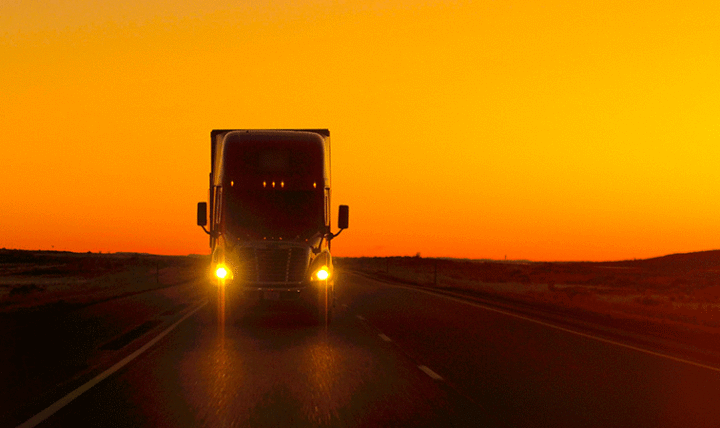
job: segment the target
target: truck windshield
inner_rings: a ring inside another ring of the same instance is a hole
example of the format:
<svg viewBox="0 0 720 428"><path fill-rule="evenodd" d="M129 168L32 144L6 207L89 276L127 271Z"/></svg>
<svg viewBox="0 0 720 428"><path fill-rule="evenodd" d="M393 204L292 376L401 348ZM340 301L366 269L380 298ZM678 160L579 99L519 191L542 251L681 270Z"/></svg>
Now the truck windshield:
<svg viewBox="0 0 720 428"><path fill-rule="evenodd" d="M323 195L322 191L298 190L273 190L239 189L235 188L225 194L224 213L225 229L240 237L260 238L307 239L324 228Z"/></svg>

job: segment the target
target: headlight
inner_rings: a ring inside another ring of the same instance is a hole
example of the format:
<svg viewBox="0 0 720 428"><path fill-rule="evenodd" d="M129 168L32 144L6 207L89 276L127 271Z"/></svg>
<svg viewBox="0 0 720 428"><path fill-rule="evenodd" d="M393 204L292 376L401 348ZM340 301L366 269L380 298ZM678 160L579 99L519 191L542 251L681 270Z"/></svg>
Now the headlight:
<svg viewBox="0 0 720 428"><path fill-rule="evenodd" d="M314 279L321 280L327 280L329 277L329 271L327 267L323 266L314 273Z"/></svg>
<svg viewBox="0 0 720 428"><path fill-rule="evenodd" d="M218 266L215 272L215 275L220 279L225 279L229 277L230 276L230 272L227 267L226 267L222 265Z"/></svg>

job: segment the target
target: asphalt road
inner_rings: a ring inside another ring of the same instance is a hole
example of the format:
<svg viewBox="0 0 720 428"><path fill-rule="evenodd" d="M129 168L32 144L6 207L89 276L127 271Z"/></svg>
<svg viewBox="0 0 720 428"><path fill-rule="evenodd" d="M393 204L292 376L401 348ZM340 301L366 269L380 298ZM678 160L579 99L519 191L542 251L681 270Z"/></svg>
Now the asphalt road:
<svg viewBox="0 0 720 428"><path fill-rule="evenodd" d="M112 354L118 359L141 352L134 358L43 421L40 426L166 426L170 427L219 426L336 426L367 427L386 426L437 427L441 426L578 427L638 426L657 427L720 427L720 370L602 340L471 303L408 288L389 285L346 272L337 282L338 304L335 319L329 327L312 326L309 315L301 312L250 313L219 326L206 306L187 304L174 315ZM35 414L61 397L53 397L49 402L36 404ZM167 332L153 344L147 341Z"/></svg>

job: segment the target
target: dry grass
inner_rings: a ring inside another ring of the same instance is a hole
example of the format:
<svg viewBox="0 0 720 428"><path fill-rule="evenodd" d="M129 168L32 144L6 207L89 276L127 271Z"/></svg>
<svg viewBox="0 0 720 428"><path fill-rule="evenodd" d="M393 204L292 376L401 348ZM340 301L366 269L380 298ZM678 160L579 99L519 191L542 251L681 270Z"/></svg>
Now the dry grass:
<svg viewBox="0 0 720 428"><path fill-rule="evenodd" d="M34 251L9 250L1 249L0 254L0 312L9 312L53 305L84 305L125 295L173 285L192 279L203 273L206 262L200 258L130 254L104 254Z"/></svg>
<svg viewBox="0 0 720 428"><path fill-rule="evenodd" d="M419 285L469 292L477 292L525 302L596 313L616 318L631 318L660 323L669 323L716 332L720 331L720 250L699 253L681 254L652 259L614 262L514 262L429 259L414 257L340 259L339 266Z"/></svg>

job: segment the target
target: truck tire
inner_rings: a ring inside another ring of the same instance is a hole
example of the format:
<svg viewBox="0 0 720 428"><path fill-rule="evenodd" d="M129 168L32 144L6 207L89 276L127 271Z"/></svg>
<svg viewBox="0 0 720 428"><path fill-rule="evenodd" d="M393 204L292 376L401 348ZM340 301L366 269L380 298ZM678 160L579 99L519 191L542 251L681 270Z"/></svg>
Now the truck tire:
<svg viewBox="0 0 720 428"><path fill-rule="evenodd" d="M232 303L224 299L231 297L224 294L224 290L218 288L210 289L207 294L207 304L208 322L212 325L217 325L222 324L227 325L235 323L241 315L241 308L237 307L238 305Z"/></svg>
<svg viewBox="0 0 720 428"><path fill-rule="evenodd" d="M314 318L315 324L321 326L325 326L330 324L333 316L333 312L332 303L329 301L327 306L323 303L318 304L314 309Z"/></svg>
<svg viewBox="0 0 720 428"><path fill-rule="evenodd" d="M313 311L313 316L315 324L321 326L329 325L332 320L333 314L334 292L334 288L331 283L330 287L322 287L317 295L317 299L312 307Z"/></svg>
<svg viewBox="0 0 720 428"><path fill-rule="evenodd" d="M213 325L217 324L220 317L219 314L220 306L218 302L218 295L216 291L209 291L207 294L206 316L206 320L208 324Z"/></svg>

